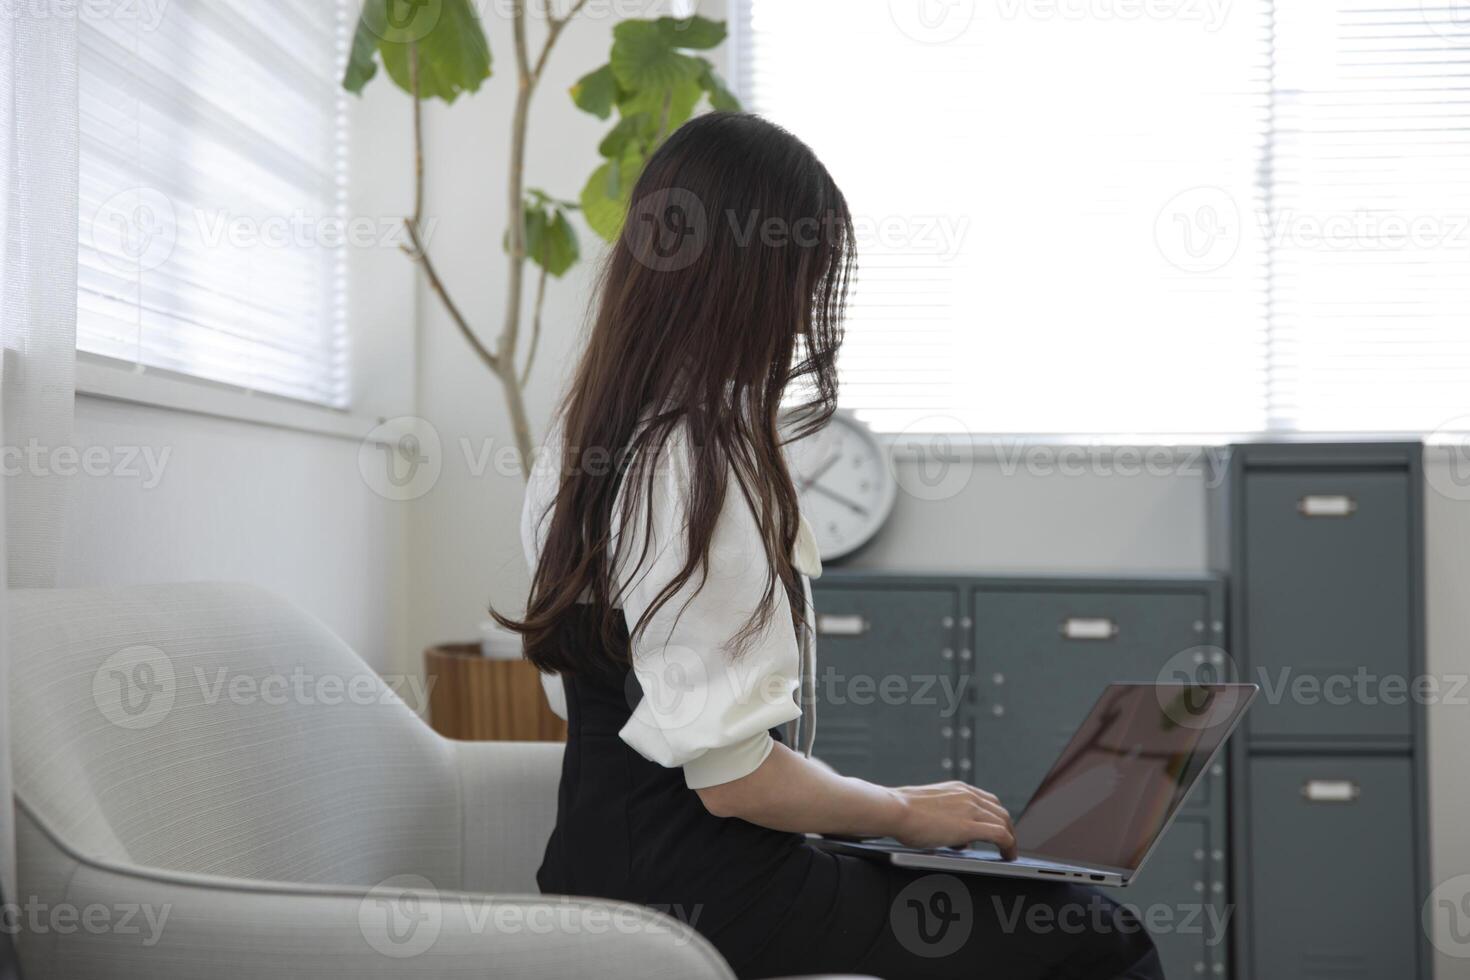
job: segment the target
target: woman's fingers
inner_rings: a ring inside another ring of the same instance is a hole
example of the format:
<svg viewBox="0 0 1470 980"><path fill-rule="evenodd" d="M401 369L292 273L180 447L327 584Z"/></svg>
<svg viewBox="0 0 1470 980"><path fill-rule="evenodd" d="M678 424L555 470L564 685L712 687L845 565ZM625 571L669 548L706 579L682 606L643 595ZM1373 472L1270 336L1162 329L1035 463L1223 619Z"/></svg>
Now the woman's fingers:
<svg viewBox="0 0 1470 980"><path fill-rule="evenodd" d="M1015 860L1018 855L1016 840L1013 832L1009 825L993 821L978 820L973 823L975 835L974 840L987 841L996 845L1000 850L1003 857L1007 860Z"/></svg>
<svg viewBox="0 0 1470 980"><path fill-rule="evenodd" d="M1009 812L994 796L970 787L970 797L980 811L1010 826L1012 822Z"/></svg>
<svg viewBox="0 0 1470 980"><path fill-rule="evenodd" d="M999 805L999 798L994 794L982 788L967 784L963 784L983 798L988 800Z"/></svg>

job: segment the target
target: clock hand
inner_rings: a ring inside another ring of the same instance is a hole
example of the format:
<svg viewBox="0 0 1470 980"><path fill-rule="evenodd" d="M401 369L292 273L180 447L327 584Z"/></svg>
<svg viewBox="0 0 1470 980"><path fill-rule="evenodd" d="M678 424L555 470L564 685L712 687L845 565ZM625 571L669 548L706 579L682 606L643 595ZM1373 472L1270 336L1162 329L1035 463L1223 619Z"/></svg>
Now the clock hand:
<svg viewBox="0 0 1470 980"><path fill-rule="evenodd" d="M809 476L802 478L799 482L797 488L798 492L808 489L831 469L842 457L840 453L830 457L825 461Z"/></svg>
<svg viewBox="0 0 1470 980"><path fill-rule="evenodd" d="M869 516L869 510L846 496L839 494L820 484L812 484L809 489L818 492L847 507L862 516Z"/></svg>

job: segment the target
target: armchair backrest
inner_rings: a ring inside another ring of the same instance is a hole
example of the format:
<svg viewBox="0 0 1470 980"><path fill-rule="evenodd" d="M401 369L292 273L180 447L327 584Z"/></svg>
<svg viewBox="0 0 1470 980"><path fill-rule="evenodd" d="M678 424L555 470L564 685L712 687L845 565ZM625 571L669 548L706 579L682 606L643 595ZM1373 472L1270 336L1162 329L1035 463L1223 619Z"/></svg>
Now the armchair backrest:
<svg viewBox="0 0 1470 980"><path fill-rule="evenodd" d="M87 857L151 867L265 880L371 885L400 873L424 874L441 887L457 888L462 837L453 754L359 657L321 623L262 589L234 584L188 584L76 590L20 590L10 593L12 740L17 798L52 835Z"/></svg>

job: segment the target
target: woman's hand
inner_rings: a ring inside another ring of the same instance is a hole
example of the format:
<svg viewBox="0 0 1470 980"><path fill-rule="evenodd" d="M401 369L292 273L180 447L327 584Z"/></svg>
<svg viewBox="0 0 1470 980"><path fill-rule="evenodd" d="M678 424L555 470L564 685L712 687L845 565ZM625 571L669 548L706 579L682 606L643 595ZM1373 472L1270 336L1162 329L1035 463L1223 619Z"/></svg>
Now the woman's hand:
<svg viewBox="0 0 1470 980"><path fill-rule="evenodd" d="M736 780L695 790L712 816L741 819L774 830L852 837L893 837L910 847L966 846L979 839L995 843L1008 860L1016 857L1016 844L1010 816L993 794L958 781L924 786L886 788L860 779L838 775L827 766L776 743L759 768Z"/></svg>
<svg viewBox="0 0 1470 980"><path fill-rule="evenodd" d="M917 848L962 847L977 841L987 841L997 845L1005 859L1014 860L1018 854L1010 815L993 794L957 780L925 786L899 787L891 790L901 801L899 822L892 835L904 845Z"/></svg>

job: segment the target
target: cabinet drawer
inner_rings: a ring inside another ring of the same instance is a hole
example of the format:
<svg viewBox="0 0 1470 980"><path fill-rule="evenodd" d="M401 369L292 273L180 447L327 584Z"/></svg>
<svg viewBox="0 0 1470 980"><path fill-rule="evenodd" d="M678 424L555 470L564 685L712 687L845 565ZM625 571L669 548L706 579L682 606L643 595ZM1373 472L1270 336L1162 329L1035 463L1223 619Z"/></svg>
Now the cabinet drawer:
<svg viewBox="0 0 1470 980"><path fill-rule="evenodd" d="M1171 656L1202 643L1207 603L1203 594L1084 591L1031 592L981 589L973 594L974 655L961 666L972 671L975 696L972 726L963 734L970 735L973 769L964 776L996 793L1014 814L1021 810L1107 683L1125 681L1155 682ZM1198 803L1203 786L1191 802Z"/></svg>
<svg viewBox="0 0 1470 980"><path fill-rule="evenodd" d="M955 620L958 614L958 592L940 589L852 588L821 587L814 591L818 630L817 731L814 753L842 773L886 785L905 785L954 778L956 767L955 734L961 690L958 683Z"/></svg>
<svg viewBox="0 0 1470 980"><path fill-rule="evenodd" d="M1166 976L1181 978L1218 975L1214 967L1223 966L1230 948L1222 846L1223 827L1201 816L1178 818L1150 856L1135 884L1111 897L1137 910L1140 921L1153 927L1151 933L1158 948Z"/></svg>
<svg viewBox="0 0 1470 980"><path fill-rule="evenodd" d="M1419 905L1415 898L1411 762L1408 758L1308 757L1252 759L1250 797L1252 905L1249 911L1253 938L1254 980L1299 980L1353 978L1364 980L1402 980L1415 976Z"/></svg>
<svg viewBox="0 0 1470 980"><path fill-rule="evenodd" d="M1324 471L1248 472L1245 479L1245 586L1246 642L1250 679L1262 685L1263 695L1246 721L1252 737L1281 739L1344 736L1408 736L1411 731L1410 683L1412 628L1410 597L1409 484L1403 471Z"/></svg>

